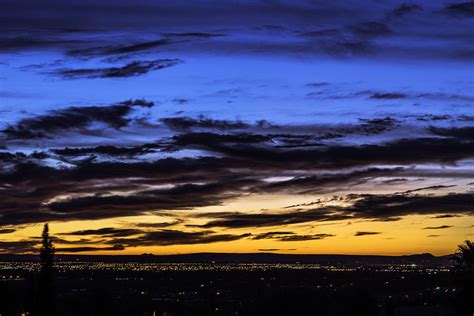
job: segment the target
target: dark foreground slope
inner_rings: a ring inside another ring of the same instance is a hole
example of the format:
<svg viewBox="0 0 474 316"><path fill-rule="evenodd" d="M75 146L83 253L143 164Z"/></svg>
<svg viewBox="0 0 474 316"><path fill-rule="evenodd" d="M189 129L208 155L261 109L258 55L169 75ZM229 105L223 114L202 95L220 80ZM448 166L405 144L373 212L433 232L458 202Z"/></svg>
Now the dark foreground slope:
<svg viewBox="0 0 474 316"><path fill-rule="evenodd" d="M373 256L316 255L241 254L219 254L202 253L195 254L168 256L82 256L58 255L55 278L56 298L54 309L58 315L73 316L105 315L150 316L198 316L202 315L225 316L265 316L292 315L337 316L341 315L392 316L472 315L472 306L468 297L472 291L466 292L451 271L443 265L447 262L447 257L435 257L429 254L395 257ZM17 315L30 311L35 287L35 256L1 255L0 260L0 315Z"/></svg>

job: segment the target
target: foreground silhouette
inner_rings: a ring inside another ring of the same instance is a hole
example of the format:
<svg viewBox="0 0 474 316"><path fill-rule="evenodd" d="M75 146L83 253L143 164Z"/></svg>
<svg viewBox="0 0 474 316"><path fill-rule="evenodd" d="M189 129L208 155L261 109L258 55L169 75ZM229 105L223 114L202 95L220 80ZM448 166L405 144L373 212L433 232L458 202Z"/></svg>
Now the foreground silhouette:
<svg viewBox="0 0 474 316"><path fill-rule="evenodd" d="M466 240L463 244L459 245L455 254L451 259L454 263L454 282L459 289L457 299L457 311L458 315L474 315L474 244L472 241Z"/></svg>
<svg viewBox="0 0 474 316"><path fill-rule="evenodd" d="M463 243L457 251L451 265L447 256L430 263L427 256L405 258L399 263L367 264L356 261L321 263L326 268L315 268L310 264L305 268L304 263L247 264L248 268L242 269L243 265L205 260L200 263L171 263L160 256L150 256L126 258L119 257L56 256L47 225L44 228L40 257L41 265L37 272L31 273L32 260L21 262L17 260L3 263L7 269L0 269L0 316L39 315L80 316L106 315L123 316L286 316L290 315L313 316L413 316L472 316L474 280L472 276L472 241ZM34 291L28 292L28 279L34 274Z"/></svg>
<svg viewBox="0 0 474 316"><path fill-rule="evenodd" d="M40 270L35 283L33 307L34 305L33 315L38 316L45 316L47 315L52 316L56 315L55 308L55 296L54 275L55 273L53 265L54 259L54 247L51 239L49 235L49 225L45 223L42 235L42 245L40 251Z"/></svg>
<svg viewBox="0 0 474 316"><path fill-rule="evenodd" d="M456 269L466 271L472 271L474 268L474 244L472 241L466 240L463 244L459 245L455 255L451 258L455 263L455 265Z"/></svg>

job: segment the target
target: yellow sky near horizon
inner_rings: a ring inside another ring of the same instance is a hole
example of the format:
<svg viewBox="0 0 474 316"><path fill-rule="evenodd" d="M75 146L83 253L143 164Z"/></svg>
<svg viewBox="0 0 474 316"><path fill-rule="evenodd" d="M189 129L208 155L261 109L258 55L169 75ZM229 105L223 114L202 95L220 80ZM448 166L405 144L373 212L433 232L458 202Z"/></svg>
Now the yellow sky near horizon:
<svg viewBox="0 0 474 316"><path fill-rule="evenodd" d="M127 247L123 250L96 249L92 251L74 252L79 254L134 255L149 253L158 255L206 252L235 253L269 252L295 254L349 254L372 255L405 255L421 253L431 253L435 255L451 255L464 240L473 239L474 233L474 216L455 214L451 217L435 218L435 214L402 216L400 220L388 221L372 218L356 218L348 220L324 221L307 221L293 224L242 228L198 227L216 219L215 215L223 212L247 214L279 214L287 212L301 212L316 208L328 206L349 206L351 202L345 200L333 199L334 193L327 193L300 195L290 194L259 194L247 195L232 199L221 205L209 206L187 210L174 210L157 212L146 215L90 220L59 222L49 222L51 235L68 241L68 243L55 242L59 253L67 253L64 249L74 247L89 247L102 248L111 247L114 236L96 234L71 236L64 233L106 228L127 229L137 229L147 232L170 230L189 233L212 231L209 235L236 235L251 234L238 240L201 243L145 246L141 245ZM6 242L29 241L40 236L43 228L42 223L15 227L16 231L0 235L0 240ZM390 194L396 191L410 190L410 186L388 187L365 184L347 189L342 189L337 192L337 196L345 196L350 193ZM329 235L321 239L294 241L283 241L276 238L253 240L256 235L269 232L290 232L294 235L305 236L320 234ZM168 227L147 228L138 226L141 223L167 223L174 222L178 219L177 223ZM434 190L432 194L448 194L458 189L448 187ZM141 235L130 235L116 239L133 240ZM83 239L87 242L70 243ZM370 233L356 236L357 232ZM437 185L441 182L431 182Z"/></svg>
<svg viewBox="0 0 474 316"><path fill-rule="evenodd" d="M429 216L412 215L395 222L379 222L368 220L317 222L269 227L259 227L239 229L214 229L215 234L230 234L237 235L251 233L251 236L239 240L210 243L129 247L121 251L92 251L78 252L82 254L99 254L116 255L152 253L157 255L205 252L238 253L263 252L269 252L295 254L349 254L372 255L403 255L421 253L431 253L435 255L446 255L454 252L458 244L474 237L474 216L464 216L449 218L433 218ZM99 229L104 227L127 228L134 228L134 223L153 222L166 222L171 220L162 217L158 218L151 216L141 216L91 221L50 222L50 235L63 238L62 233L83 230ZM281 241L274 239L253 240L254 235L273 231L290 231L300 235L323 234L330 234L334 236L318 240L298 241ZM26 240L31 237L39 237L43 228L41 224L27 226L9 234L2 234L2 241L11 241ZM202 230L186 227L183 223L164 229L183 230L193 232ZM376 232L380 234L360 236L354 236L358 232ZM57 243L56 248L65 248L73 246ZM423 229L427 227L438 227L440 226L450 226L442 229ZM100 244L100 240L105 239L98 236L90 236ZM68 240L79 240L81 236L68 238Z"/></svg>

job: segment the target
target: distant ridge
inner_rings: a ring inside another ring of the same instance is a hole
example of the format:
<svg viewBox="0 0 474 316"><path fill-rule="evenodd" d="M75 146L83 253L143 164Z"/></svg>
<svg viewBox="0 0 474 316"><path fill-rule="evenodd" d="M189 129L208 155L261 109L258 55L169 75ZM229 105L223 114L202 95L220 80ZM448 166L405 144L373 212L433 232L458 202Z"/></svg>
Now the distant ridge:
<svg viewBox="0 0 474 316"><path fill-rule="evenodd" d="M317 254L286 254L264 253L193 253L191 254L163 255L144 254L140 255L56 255L58 261L87 261L94 262L98 261L109 262L145 262L168 263L294 263L335 264L347 265L354 264L370 265L387 264L410 264L431 265L435 266L444 265L450 265L449 258L452 256L434 256L428 253L398 256L366 255ZM0 254L0 261L37 261L39 256L33 255Z"/></svg>

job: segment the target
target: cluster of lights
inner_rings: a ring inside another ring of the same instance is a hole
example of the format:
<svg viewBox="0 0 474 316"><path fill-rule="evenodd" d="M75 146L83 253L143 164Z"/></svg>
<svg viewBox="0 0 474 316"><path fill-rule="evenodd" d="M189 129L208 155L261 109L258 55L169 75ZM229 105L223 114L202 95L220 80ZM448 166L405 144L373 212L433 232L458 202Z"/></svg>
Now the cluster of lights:
<svg viewBox="0 0 474 316"><path fill-rule="evenodd" d="M216 271L220 272L233 271L255 271L259 272L277 270L319 270L336 272L370 271L387 272L410 273L415 272L429 274L436 274L442 272L449 272L449 268L444 266L438 267L426 267L418 265L391 265L369 266L333 265L294 263L151 263L129 262L103 262L61 261L54 264L58 272L84 271L113 271L136 272L166 272L170 271L179 272L208 271ZM17 271L34 272L40 270L40 264L36 262L0 262L0 271Z"/></svg>

